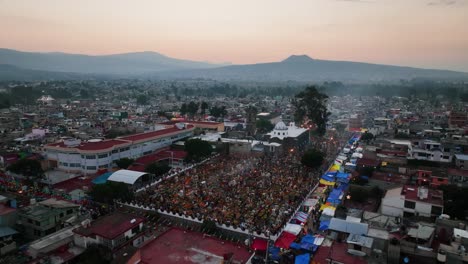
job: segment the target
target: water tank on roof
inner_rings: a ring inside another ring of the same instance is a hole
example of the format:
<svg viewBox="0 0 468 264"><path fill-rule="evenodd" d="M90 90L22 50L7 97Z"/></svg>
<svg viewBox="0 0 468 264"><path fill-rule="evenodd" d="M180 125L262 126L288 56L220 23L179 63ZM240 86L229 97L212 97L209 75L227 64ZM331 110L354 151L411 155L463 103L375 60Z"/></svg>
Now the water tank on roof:
<svg viewBox="0 0 468 264"><path fill-rule="evenodd" d="M81 144L81 140L80 139L70 138L68 139L64 139L64 141L63 141L65 146L70 147L75 147L80 145Z"/></svg>

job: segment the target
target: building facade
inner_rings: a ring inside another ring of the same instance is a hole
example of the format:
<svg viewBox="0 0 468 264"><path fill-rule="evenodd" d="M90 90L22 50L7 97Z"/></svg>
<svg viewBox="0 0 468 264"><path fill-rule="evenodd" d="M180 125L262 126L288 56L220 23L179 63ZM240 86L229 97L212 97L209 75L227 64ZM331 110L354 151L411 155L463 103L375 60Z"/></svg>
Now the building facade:
<svg viewBox="0 0 468 264"><path fill-rule="evenodd" d="M86 142L76 139L67 139L57 143L49 144L45 146L45 154L49 168L57 168L57 169L71 172L92 173L96 173L98 170L114 168L114 162L122 158L131 158L135 159L152 153L163 148L170 146L174 142L189 137L193 135L194 125L181 125L177 124L164 129L150 132L137 134L106 140L90 140Z"/></svg>

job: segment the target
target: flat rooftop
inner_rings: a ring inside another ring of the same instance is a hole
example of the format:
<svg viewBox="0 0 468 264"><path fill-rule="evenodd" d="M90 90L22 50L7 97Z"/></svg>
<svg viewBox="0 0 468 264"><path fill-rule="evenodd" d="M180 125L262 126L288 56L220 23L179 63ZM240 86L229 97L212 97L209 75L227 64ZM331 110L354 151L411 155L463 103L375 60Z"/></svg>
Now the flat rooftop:
<svg viewBox="0 0 468 264"><path fill-rule="evenodd" d="M251 255L245 247L229 242L210 237L206 237L201 233L189 231L185 231L177 228L171 228L153 241L141 248L141 263L145 264L158 263L162 264L171 263L176 263L189 264L193 263L214 264L223 263L223 255L233 253L233 261L245 264Z"/></svg>

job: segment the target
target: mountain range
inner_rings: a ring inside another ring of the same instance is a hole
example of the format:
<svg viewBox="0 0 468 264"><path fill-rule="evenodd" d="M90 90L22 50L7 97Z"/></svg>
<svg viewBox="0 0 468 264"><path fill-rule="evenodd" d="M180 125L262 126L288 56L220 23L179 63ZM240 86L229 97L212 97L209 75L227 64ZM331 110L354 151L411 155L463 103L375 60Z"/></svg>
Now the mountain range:
<svg viewBox="0 0 468 264"><path fill-rule="evenodd" d="M276 62L241 65L226 65L195 61L176 59L154 52L141 52L95 56L78 54L25 52L8 49L0 49L0 80L35 80L58 79L77 79L101 77L120 77L169 79L176 78L203 78L221 80L256 81L287 81L310 82L335 81L365 83L420 79L445 80L451 81L460 80L468 81L468 73L445 70L427 69L356 62L323 60L313 59L306 55L293 55L282 61Z"/></svg>

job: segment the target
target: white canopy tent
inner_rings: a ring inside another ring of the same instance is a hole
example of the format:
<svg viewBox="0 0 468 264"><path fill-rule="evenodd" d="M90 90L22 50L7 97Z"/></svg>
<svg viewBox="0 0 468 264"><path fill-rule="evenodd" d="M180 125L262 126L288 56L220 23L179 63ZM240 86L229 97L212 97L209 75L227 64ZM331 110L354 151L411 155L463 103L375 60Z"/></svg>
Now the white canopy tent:
<svg viewBox="0 0 468 264"><path fill-rule="evenodd" d="M144 175L148 174L149 173L134 171L122 169L115 172L108 178L108 181L118 182L122 182L130 185L134 185L137 180Z"/></svg>

